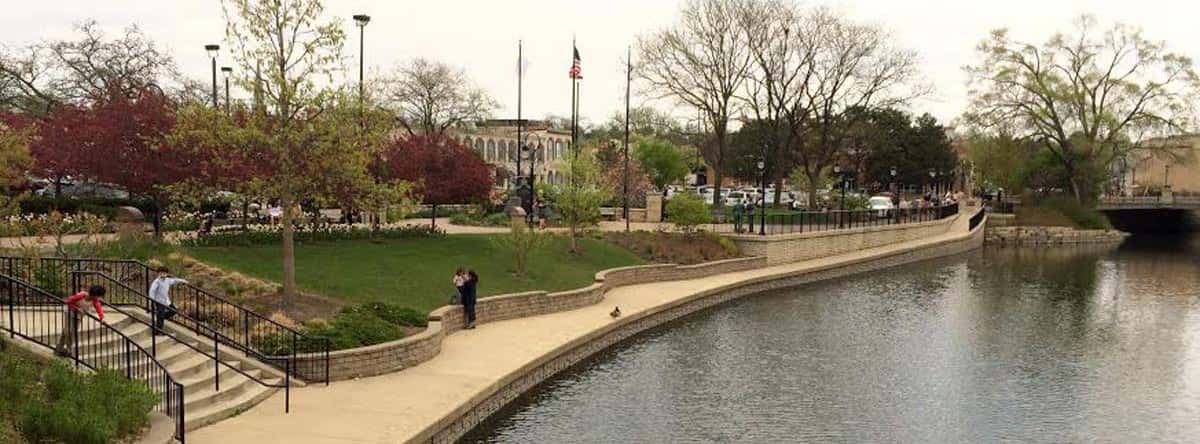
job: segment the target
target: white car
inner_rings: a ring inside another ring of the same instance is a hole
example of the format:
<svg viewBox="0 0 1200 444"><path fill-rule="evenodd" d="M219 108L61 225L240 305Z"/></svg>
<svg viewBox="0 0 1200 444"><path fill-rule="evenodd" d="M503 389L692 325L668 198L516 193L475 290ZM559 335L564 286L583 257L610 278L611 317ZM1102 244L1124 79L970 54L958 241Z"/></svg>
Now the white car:
<svg viewBox="0 0 1200 444"><path fill-rule="evenodd" d="M753 197L742 191L730 191L724 198L724 205L731 207L740 204L748 204L751 200Z"/></svg>
<svg viewBox="0 0 1200 444"><path fill-rule="evenodd" d="M892 198L887 196L874 196L869 199L868 203L868 207L871 211L876 212L877 216L881 218L889 217L891 212L895 210L895 206L892 201Z"/></svg>

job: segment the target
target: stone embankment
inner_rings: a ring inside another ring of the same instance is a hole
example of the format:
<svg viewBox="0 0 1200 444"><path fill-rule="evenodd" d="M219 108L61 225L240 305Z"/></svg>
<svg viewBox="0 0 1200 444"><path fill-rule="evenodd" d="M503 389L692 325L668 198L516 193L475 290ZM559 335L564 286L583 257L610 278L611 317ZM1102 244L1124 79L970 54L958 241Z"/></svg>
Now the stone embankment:
<svg viewBox="0 0 1200 444"><path fill-rule="evenodd" d="M985 244L1001 246L1040 246L1109 243L1118 243L1123 241L1131 234L1115 230L1086 230L1067 227L1039 226L1010 226L994 227L989 225L985 232Z"/></svg>

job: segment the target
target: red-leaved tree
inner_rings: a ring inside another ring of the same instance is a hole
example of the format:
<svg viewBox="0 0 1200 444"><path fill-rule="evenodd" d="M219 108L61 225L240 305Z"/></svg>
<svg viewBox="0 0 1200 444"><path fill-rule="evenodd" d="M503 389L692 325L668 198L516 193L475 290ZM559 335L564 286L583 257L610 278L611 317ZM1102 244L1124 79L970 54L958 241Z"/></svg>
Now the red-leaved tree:
<svg viewBox="0 0 1200 444"><path fill-rule="evenodd" d="M128 91L115 88L106 97L100 97L87 107L60 106L52 110L39 124L39 137L30 148L40 174L57 179L69 176L117 186L134 196L152 199L155 203L154 225L156 234L160 234L162 212L169 202L169 186L202 176L216 164L211 153L167 143L175 122L175 104L157 88L150 87Z"/></svg>
<svg viewBox="0 0 1200 444"><path fill-rule="evenodd" d="M486 200L493 185L493 171L474 151L447 136L422 134L396 140L382 152L384 168L380 175L387 179L404 180L416 184L417 191L423 198L423 203L433 206L433 217L436 218L436 206L444 204L463 204Z"/></svg>

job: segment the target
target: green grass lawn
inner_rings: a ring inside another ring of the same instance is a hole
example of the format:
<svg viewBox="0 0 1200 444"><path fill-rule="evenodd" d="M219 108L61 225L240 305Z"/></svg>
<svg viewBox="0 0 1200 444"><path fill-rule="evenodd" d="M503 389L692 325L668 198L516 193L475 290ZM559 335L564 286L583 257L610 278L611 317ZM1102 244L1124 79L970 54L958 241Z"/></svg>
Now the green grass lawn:
<svg viewBox="0 0 1200 444"><path fill-rule="evenodd" d="M452 235L443 237L393 240L376 243L364 240L296 245L297 283L303 290L356 303L375 301L390 302L426 311L445 305L454 289L450 279L458 266L473 268L480 276L480 296L535 290L555 291L577 288L591 283L596 272L608 268L640 264L642 260L626 250L606 242L592 239L581 239L582 255L568 253L568 238L553 235L546 246L530 258L528 277L518 278L511 274L513 262L510 251L497 249L489 239L494 235ZM189 248L185 251L199 260L253 276L278 282L282 275L279 245L254 246Z"/></svg>

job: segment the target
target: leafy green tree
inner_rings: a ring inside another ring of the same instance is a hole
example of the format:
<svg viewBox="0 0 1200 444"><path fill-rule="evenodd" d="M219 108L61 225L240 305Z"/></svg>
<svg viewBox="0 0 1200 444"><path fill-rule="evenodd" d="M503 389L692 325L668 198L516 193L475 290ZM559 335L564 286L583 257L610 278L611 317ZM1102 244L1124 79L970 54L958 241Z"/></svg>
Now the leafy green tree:
<svg viewBox="0 0 1200 444"><path fill-rule="evenodd" d="M636 148L633 153L637 160L644 168L650 177L652 182L659 191L666 190L666 186L683 180L689 170L685 159L681 151L673 144L665 140L652 138L642 138L637 141Z"/></svg>
<svg viewBox="0 0 1200 444"><path fill-rule="evenodd" d="M1005 134L995 136L973 135L967 140L968 154L979 180L984 184L1005 189L1006 193L1018 194L1024 191L1029 176L1034 165L1033 161L1036 153L1036 145L1027 140L1018 139Z"/></svg>
<svg viewBox="0 0 1200 444"><path fill-rule="evenodd" d="M1085 202L1099 194L1101 184L1095 182L1096 171L1107 171L1114 161L1138 151L1170 152L1171 146L1139 143L1146 138L1184 133L1194 130L1195 106L1200 88L1200 78L1190 57L1167 50L1164 44L1145 38L1140 29L1121 24L1102 29L1094 17L1082 16L1071 33L1057 33L1041 45L1012 39L1004 29L996 30L978 45L979 62L966 68L969 78L969 108L963 119L977 131L989 133L1009 133L1017 137L1042 141L1045 148L1066 173L1066 184L1078 202Z"/></svg>
<svg viewBox="0 0 1200 444"><path fill-rule="evenodd" d="M526 275L528 266L529 256L546 245L548 239L545 234L529 227L522 221L515 220L511 222L510 231L507 235L492 238L493 244L498 248L511 251L514 261L514 275L521 277Z"/></svg>
<svg viewBox="0 0 1200 444"><path fill-rule="evenodd" d="M610 198L610 191L604 187L599 169L591 151L584 150L576 155L567 157L558 170L564 172L564 183L552 188L551 199L555 211L569 230L572 252L579 252L577 240L587 228L596 226L601 219L600 206Z"/></svg>
<svg viewBox="0 0 1200 444"><path fill-rule="evenodd" d="M702 225L711 223L712 217L708 207L700 196L694 193L688 192L675 195L667 204L668 220L675 224L676 228L686 233L690 233L694 232Z"/></svg>

